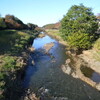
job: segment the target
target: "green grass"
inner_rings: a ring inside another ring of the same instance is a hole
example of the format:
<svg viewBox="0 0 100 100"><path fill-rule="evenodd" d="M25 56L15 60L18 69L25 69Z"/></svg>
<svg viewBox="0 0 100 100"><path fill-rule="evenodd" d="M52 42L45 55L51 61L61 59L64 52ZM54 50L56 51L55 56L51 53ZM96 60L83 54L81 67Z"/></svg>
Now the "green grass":
<svg viewBox="0 0 100 100"><path fill-rule="evenodd" d="M0 66L0 89L3 89L5 84L3 84L5 80L5 78L4 77L9 74L9 72L13 71L17 68L16 65L16 61L15 57L11 56L6 56L8 55L0 57L2 58L2 62Z"/></svg>
<svg viewBox="0 0 100 100"><path fill-rule="evenodd" d="M59 30L49 29L48 29L44 31L48 32L46 33L52 36L57 39L62 40Z"/></svg>
<svg viewBox="0 0 100 100"><path fill-rule="evenodd" d="M21 67L20 64L20 62L17 62L18 57L21 56L21 53L26 50L29 45L31 45L32 42L34 37L35 37L33 32L29 31L31 32L24 31L26 32L23 31L13 30L4 30L0 31L0 91L3 90L7 89L6 88L5 83L9 85L10 84L5 82L7 82L7 79L10 83L10 74L17 70ZM4 96L0 96L0 100L2 97Z"/></svg>
<svg viewBox="0 0 100 100"><path fill-rule="evenodd" d="M46 29L45 32L52 37L58 40L59 42L60 43L66 46L68 46L67 42L63 40L59 31L60 30L54 29Z"/></svg>
<svg viewBox="0 0 100 100"><path fill-rule="evenodd" d="M12 54L13 53L17 53L21 51L25 48L26 44L27 46L29 41L30 41L31 35L24 32L13 30L2 30L4 31L0 31L0 54L11 53Z"/></svg>

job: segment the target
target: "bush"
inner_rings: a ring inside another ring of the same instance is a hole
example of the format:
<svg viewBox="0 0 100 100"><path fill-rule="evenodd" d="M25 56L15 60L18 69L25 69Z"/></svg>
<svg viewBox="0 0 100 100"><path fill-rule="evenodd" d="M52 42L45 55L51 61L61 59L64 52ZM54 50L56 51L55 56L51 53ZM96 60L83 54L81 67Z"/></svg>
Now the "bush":
<svg viewBox="0 0 100 100"><path fill-rule="evenodd" d="M88 34L80 33L82 32L76 32L78 33L73 33L73 34L67 37L67 41L69 45L70 48L74 48L75 50L80 49L78 50L83 49L87 49L91 47L90 36L89 38Z"/></svg>

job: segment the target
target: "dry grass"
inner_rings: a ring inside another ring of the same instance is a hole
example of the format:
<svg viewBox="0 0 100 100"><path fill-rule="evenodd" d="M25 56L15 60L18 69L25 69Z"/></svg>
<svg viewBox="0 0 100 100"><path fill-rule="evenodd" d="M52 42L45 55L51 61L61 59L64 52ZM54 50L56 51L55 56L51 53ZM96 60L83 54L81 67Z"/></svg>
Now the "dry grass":
<svg viewBox="0 0 100 100"><path fill-rule="evenodd" d="M94 43L93 47L94 53L93 52L93 57L98 61L100 61L100 38Z"/></svg>
<svg viewBox="0 0 100 100"><path fill-rule="evenodd" d="M93 47L95 50L100 51L100 38L94 43Z"/></svg>

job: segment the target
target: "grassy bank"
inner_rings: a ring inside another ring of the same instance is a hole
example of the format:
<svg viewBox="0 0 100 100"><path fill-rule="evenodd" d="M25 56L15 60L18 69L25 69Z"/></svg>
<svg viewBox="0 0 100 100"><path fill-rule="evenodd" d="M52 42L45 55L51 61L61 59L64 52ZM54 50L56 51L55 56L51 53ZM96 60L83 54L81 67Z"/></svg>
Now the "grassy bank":
<svg viewBox="0 0 100 100"><path fill-rule="evenodd" d="M62 40L62 38L61 38L59 30L53 29L46 29L45 32L49 35L50 35L55 38L59 40Z"/></svg>
<svg viewBox="0 0 100 100"><path fill-rule="evenodd" d="M27 49L30 45L31 47L32 41L33 43L33 38L35 38L35 36L33 32L31 31L26 31L10 30L4 30L0 31L0 100L6 100L7 97L10 100L12 100L14 92L15 93L19 93L18 89L22 87L20 87L15 85L19 85L20 82L15 80L20 80L21 76L19 76L23 73L20 71L22 71L24 66L26 65L27 61L27 56L28 58L27 53L28 53ZM18 98L19 97L13 97L15 98L14 100L17 100ZM19 96L18 94L15 96ZM17 87L17 90L16 88Z"/></svg>
<svg viewBox="0 0 100 100"><path fill-rule="evenodd" d="M58 40L59 42L60 43L66 46L67 46L67 42L62 39L60 34L59 30L55 29L46 29L45 32L52 37Z"/></svg>

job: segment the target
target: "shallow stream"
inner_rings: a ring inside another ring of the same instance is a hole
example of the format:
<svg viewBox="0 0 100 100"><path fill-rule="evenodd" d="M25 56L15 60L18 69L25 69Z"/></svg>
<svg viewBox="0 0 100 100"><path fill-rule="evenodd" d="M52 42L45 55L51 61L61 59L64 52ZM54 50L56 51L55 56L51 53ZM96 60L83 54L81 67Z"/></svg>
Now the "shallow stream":
<svg viewBox="0 0 100 100"><path fill-rule="evenodd" d="M25 88L30 88L32 92L33 92L38 96L44 98L41 100L100 100L100 92L99 92L95 89L79 79L76 79L71 76L64 73L63 72L61 68L61 65L65 63L65 62L68 57L66 54L66 51L64 46L60 44L59 43L58 41L54 39L47 35L45 37L41 38L36 38L33 43L33 47L35 48L35 52L30 54L29 63L28 67L27 67L25 76L23 84ZM43 48L44 45L52 42L54 42L54 45L48 53L48 55ZM33 59L35 61L34 66L32 63Z"/></svg>

